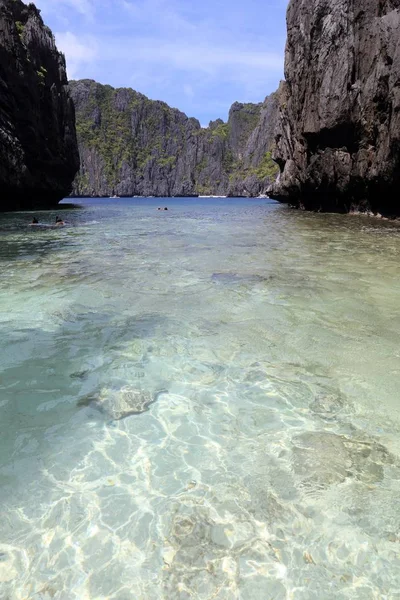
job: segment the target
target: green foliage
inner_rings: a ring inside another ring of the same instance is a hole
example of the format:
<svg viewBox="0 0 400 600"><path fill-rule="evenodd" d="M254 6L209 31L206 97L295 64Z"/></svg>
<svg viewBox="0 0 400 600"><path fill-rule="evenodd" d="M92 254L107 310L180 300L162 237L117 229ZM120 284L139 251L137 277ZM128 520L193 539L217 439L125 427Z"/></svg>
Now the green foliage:
<svg viewBox="0 0 400 600"><path fill-rule="evenodd" d="M255 121L254 125L256 125L261 111L261 104L247 103L243 103L242 108L242 110L238 113L243 118L249 119L253 120L253 123Z"/></svg>
<svg viewBox="0 0 400 600"><path fill-rule="evenodd" d="M78 139L88 148L97 151L103 161L104 167L104 176L108 184L112 187L118 182L119 171L124 162L133 163L134 149L130 132L130 115L128 111L116 110L113 104L116 92L109 86L103 86L92 84L88 100L76 113L76 124ZM81 181L82 186L87 182Z"/></svg>
<svg viewBox="0 0 400 600"><path fill-rule="evenodd" d="M21 40L22 40L23 35L25 27L25 25L20 21L16 21L15 24L17 32Z"/></svg>
<svg viewBox="0 0 400 600"><path fill-rule="evenodd" d="M84 194L88 193L89 185L90 185L89 176L87 172L83 171L83 169L80 170L76 176L75 182L76 188L79 192Z"/></svg>
<svg viewBox="0 0 400 600"><path fill-rule="evenodd" d="M157 164L161 167L168 167L172 168L175 167L176 163L176 156L169 156L165 157L162 157L157 160Z"/></svg>
<svg viewBox="0 0 400 600"><path fill-rule="evenodd" d="M267 180L271 181L275 180L279 172L279 166L272 160L272 152L268 151L264 155L260 163L256 166L246 166L240 161L232 164L230 169L228 169L230 183L233 183L237 181L244 180L248 177L255 176L261 181Z"/></svg>
<svg viewBox="0 0 400 600"><path fill-rule="evenodd" d="M45 86L45 79L47 72L47 71L42 65L36 72L39 79L39 85L44 86Z"/></svg>
<svg viewBox="0 0 400 600"><path fill-rule="evenodd" d="M214 137L218 137L222 139L226 139L229 137L230 131L230 125L226 123L222 123L224 124L219 124L216 128L212 130L212 134L210 134Z"/></svg>
<svg viewBox="0 0 400 600"><path fill-rule="evenodd" d="M187 166L183 173L189 180L184 184L188 190L194 187L201 196L214 193L217 185L222 185L229 178L231 182L243 180L251 176L262 180L274 178L280 169L273 161L270 152L265 153L259 165L249 154L242 158L250 135L259 122L259 111L256 105L246 105L233 113L233 119L228 123L219 122L212 128L199 128L196 121L191 122L162 102L152 101L132 90L117 90L88 80L70 85L85 85L85 93L77 95L76 112L76 125L80 146L97 158L99 166L94 168L93 173L101 173L101 182L91 181L92 174L79 177L79 185L81 193L90 193L97 186L115 189L121 178L121 168L126 164L134 179L162 177L173 179L178 157L183 156L189 150ZM191 163L192 157L200 155L204 157L196 164ZM216 173L211 182L209 173Z"/></svg>
<svg viewBox="0 0 400 600"><path fill-rule="evenodd" d="M195 170L197 174L201 173L202 171L206 169L208 162L206 157L203 157L203 158L200 163L197 164Z"/></svg>
<svg viewBox="0 0 400 600"><path fill-rule="evenodd" d="M202 184L197 184L196 186L196 190L195 190L197 194L205 196L212 195L213 189L208 179L207 181Z"/></svg>
<svg viewBox="0 0 400 600"><path fill-rule="evenodd" d="M37 72L38 77L43 80L45 77L47 73L47 69L45 69L42 65Z"/></svg>
<svg viewBox="0 0 400 600"><path fill-rule="evenodd" d="M148 162L152 160L151 150L147 147L136 151L136 162L137 166L140 170L144 170L145 167Z"/></svg>
<svg viewBox="0 0 400 600"><path fill-rule="evenodd" d="M222 164L224 171L228 173L232 171L234 169L235 163L233 154L231 150L228 150L224 155L223 159L222 160Z"/></svg>
<svg viewBox="0 0 400 600"><path fill-rule="evenodd" d="M123 164L127 164L137 177L143 176L145 169L154 166L168 170L175 169L178 152L182 152L186 130L174 122L174 111L164 103L150 101L144 96L132 90L118 90L88 81L89 92L84 103L76 106L76 125L78 138L80 145L96 152L103 161L102 175L109 187L114 188L120 179L120 172Z"/></svg>
<svg viewBox="0 0 400 600"><path fill-rule="evenodd" d="M272 153L269 151L265 153L265 154L261 162L255 170L254 172L259 179L275 179L279 172L279 166L273 161L272 157Z"/></svg>

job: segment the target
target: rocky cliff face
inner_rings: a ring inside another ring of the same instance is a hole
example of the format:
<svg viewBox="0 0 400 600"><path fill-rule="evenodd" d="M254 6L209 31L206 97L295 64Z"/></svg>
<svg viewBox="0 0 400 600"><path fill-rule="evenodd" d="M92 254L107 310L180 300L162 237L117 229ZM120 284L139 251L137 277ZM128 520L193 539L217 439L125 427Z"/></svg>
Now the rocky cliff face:
<svg viewBox="0 0 400 600"><path fill-rule="evenodd" d="M291 0L288 10L288 35L285 72L286 78L279 91L280 114L275 157L281 168L279 183L271 189L271 196L307 209L345 212L353 209L370 210L388 215L400 215L400 0Z"/></svg>
<svg viewBox="0 0 400 600"><path fill-rule="evenodd" d="M271 96L262 104L234 104L231 109L228 123L218 120L211 123L207 129L201 128L200 123L162 102L153 101L130 89L116 89L88 80L70 82L70 90L76 109L77 129L82 168L74 181L73 196L126 196L141 195L145 196L210 195L257 195L264 192L276 175L277 169L271 158L271 149L278 105L275 96Z"/></svg>
<svg viewBox="0 0 400 600"><path fill-rule="evenodd" d="M74 108L68 92L64 57L57 50L51 31L44 25L39 12L33 4L25 5L19 0L0 0L0 210L9 210L54 204L69 194L72 181L79 167L79 161L74 122Z"/></svg>

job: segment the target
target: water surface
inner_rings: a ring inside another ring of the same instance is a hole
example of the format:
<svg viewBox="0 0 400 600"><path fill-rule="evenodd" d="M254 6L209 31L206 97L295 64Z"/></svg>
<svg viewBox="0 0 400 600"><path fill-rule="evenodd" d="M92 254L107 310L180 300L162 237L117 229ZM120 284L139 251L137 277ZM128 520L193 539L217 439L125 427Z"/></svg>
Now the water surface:
<svg viewBox="0 0 400 600"><path fill-rule="evenodd" d="M58 211L67 222L66 228L29 228L30 212L0 215L0 327L2 346L0 361L0 600L174 600L315 600L400 598L400 413L399 408L400 340L400 227L359 217L305 214L263 200L135 199L82 201L82 208ZM56 213L39 213L42 222L53 223ZM156 211L160 203L170 211Z"/></svg>

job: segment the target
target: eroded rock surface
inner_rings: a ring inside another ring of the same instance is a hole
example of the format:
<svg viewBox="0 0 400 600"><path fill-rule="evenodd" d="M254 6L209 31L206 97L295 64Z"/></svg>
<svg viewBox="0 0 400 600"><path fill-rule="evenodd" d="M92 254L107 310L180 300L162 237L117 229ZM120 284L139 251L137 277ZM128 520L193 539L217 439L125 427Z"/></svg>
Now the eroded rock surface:
<svg viewBox="0 0 400 600"><path fill-rule="evenodd" d="M271 156L277 113L277 100L274 94L259 104L234 104L231 108L227 124L220 119L210 123L208 128L202 128L199 122L162 102L154 101L131 89L116 89L88 80L70 82L70 89L76 108L78 138L81 158L81 169L74 183L73 196L180 196L203 195L255 196L264 193L276 176L278 169Z"/></svg>
<svg viewBox="0 0 400 600"><path fill-rule="evenodd" d="M58 52L51 30L42 22L39 10L32 4L26 5L20 0L0 0L0 186L1 190L0 211L49 206L55 204L70 193L72 181L79 167L79 158L75 130L74 107L69 96L64 56Z"/></svg>
<svg viewBox="0 0 400 600"><path fill-rule="evenodd" d="M287 13L288 29L285 70L286 81L281 84L279 92L280 114L275 155L282 172L278 182L269 192L274 198L310 210L347 212L353 210L364 210L391 216L400 215L400 0L291 0Z"/></svg>

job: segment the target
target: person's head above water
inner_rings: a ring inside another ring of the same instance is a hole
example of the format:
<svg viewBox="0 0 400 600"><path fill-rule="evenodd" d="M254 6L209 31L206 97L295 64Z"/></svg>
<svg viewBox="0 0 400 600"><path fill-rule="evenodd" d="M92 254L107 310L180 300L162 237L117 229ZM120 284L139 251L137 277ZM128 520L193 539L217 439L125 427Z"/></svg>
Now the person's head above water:
<svg viewBox="0 0 400 600"><path fill-rule="evenodd" d="M39 223L37 218L35 216L32 221L32 224L37 224Z"/></svg>

